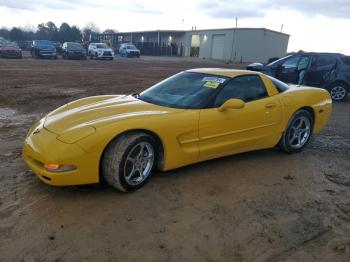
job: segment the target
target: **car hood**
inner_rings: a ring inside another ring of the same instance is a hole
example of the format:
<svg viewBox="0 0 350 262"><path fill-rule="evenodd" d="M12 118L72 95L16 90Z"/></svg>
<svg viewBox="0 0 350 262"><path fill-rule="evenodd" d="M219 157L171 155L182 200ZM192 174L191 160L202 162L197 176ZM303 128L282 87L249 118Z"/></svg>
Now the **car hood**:
<svg viewBox="0 0 350 262"><path fill-rule="evenodd" d="M177 111L184 111L181 109L176 109L159 106L142 101L132 96L122 95L117 95L115 96L101 96L89 97L72 102L61 107L48 114L44 122L44 127L51 132L60 135L68 131L84 126L89 126L96 129L102 126L119 121L131 118L142 117L152 115L156 115L173 113Z"/></svg>
<svg viewBox="0 0 350 262"><path fill-rule="evenodd" d="M0 48L2 51L20 51L21 49L17 47L4 47Z"/></svg>
<svg viewBox="0 0 350 262"><path fill-rule="evenodd" d="M85 49L77 47L78 48L67 48L67 51L85 51Z"/></svg>
<svg viewBox="0 0 350 262"><path fill-rule="evenodd" d="M40 45L36 46L36 48L41 49L52 49L52 50L57 48L53 47L55 46L49 45Z"/></svg>
<svg viewBox="0 0 350 262"><path fill-rule="evenodd" d="M129 52L139 52L139 49L126 49L128 53Z"/></svg>
<svg viewBox="0 0 350 262"><path fill-rule="evenodd" d="M98 48L95 50L100 51L111 51L112 53L113 50L109 48Z"/></svg>

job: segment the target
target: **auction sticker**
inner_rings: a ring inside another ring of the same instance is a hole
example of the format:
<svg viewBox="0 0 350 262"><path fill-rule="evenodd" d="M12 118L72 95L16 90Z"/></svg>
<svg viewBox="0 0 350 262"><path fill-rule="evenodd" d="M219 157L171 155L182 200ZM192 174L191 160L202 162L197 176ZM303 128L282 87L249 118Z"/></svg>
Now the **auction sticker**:
<svg viewBox="0 0 350 262"><path fill-rule="evenodd" d="M217 88L220 84L219 82L212 81L208 81L204 83L203 87L213 88Z"/></svg>
<svg viewBox="0 0 350 262"><path fill-rule="evenodd" d="M216 82L220 84L224 83L226 80L225 78L213 77L205 77L201 80L204 82Z"/></svg>

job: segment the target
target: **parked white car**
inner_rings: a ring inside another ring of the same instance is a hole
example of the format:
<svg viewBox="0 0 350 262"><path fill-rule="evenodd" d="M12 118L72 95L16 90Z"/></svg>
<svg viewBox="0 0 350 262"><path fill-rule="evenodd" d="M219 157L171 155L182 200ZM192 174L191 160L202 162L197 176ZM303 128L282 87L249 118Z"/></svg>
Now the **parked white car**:
<svg viewBox="0 0 350 262"><path fill-rule="evenodd" d="M108 46L104 43L91 43L88 48L88 55L90 58L91 59L108 59L113 60L115 55L113 50Z"/></svg>

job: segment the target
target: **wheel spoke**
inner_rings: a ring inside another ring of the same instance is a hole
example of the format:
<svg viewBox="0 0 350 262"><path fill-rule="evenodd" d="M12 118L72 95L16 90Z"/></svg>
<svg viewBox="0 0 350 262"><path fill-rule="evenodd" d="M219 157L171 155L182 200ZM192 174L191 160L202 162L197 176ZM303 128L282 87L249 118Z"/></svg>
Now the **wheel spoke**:
<svg viewBox="0 0 350 262"><path fill-rule="evenodd" d="M134 164L136 160L136 159L130 156L128 156L126 160Z"/></svg>
<svg viewBox="0 0 350 262"><path fill-rule="evenodd" d="M304 124L304 120L302 119L301 118L298 126L299 129L302 128L303 124Z"/></svg>
<svg viewBox="0 0 350 262"><path fill-rule="evenodd" d="M140 146L140 150L137 156L137 158L139 158L140 159L143 155L144 150L145 146L146 145L142 144Z"/></svg>
<svg viewBox="0 0 350 262"><path fill-rule="evenodd" d="M132 169L130 173L128 173L130 174L124 177L128 180L131 179L136 170L134 166L135 165L132 165Z"/></svg>
<svg viewBox="0 0 350 262"><path fill-rule="evenodd" d="M293 144L295 143L293 143L298 137L295 135L294 134L290 140L290 143Z"/></svg>
<svg viewBox="0 0 350 262"><path fill-rule="evenodd" d="M300 133L297 139L298 139L298 146L302 146L303 142L303 135L301 134Z"/></svg>
<svg viewBox="0 0 350 262"><path fill-rule="evenodd" d="M148 154L148 155L143 157L143 159L148 160L152 158L153 158L153 154Z"/></svg>

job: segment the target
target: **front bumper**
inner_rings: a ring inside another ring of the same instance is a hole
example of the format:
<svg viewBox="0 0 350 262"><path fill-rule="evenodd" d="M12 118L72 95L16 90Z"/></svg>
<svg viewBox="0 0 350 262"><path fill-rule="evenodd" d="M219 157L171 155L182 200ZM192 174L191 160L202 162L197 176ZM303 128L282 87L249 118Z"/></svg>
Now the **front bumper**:
<svg viewBox="0 0 350 262"><path fill-rule="evenodd" d="M114 58L114 54L108 51L104 51L103 53L97 53L97 58L102 58L100 59L107 58Z"/></svg>
<svg viewBox="0 0 350 262"><path fill-rule="evenodd" d="M21 52L11 51L2 51L1 54L2 57L5 58L20 58L22 57L22 53Z"/></svg>
<svg viewBox="0 0 350 262"><path fill-rule="evenodd" d="M38 54L39 57L44 57L42 58L47 57L51 57L49 58L57 57L57 52L47 51L39 51Z"/></svg>
<svg viewBox="0 0 350 262"><path fill-rule="evenodd" d="M24 142L22 154L23 159L25 162L37 177L47 184L59 186L98 183L99 181L99 162L100 156L96 153L87 153L76 144L68 144L57 140L57 135L43 128L42 121L31 128L30 132ZM63 165L73 165L77 168L73 171L59 172L49 172L44 167L44 163L55 163ZM33 130L39 130L39 132L33 132Z"/></svg>
<svg viewBox="0 0 350 262"><path fill-rule="evenodd" d="M67 55L68 58L75 59L84 59L86 58L86 54L81 52L68 52Z"/></svg>
<svg viewBox="0 0 350 262"><path fill-rule="evenodd" d="M140 55L140 53L135 51L131 51L126 53L127 57L139 57Z"/></svg>

